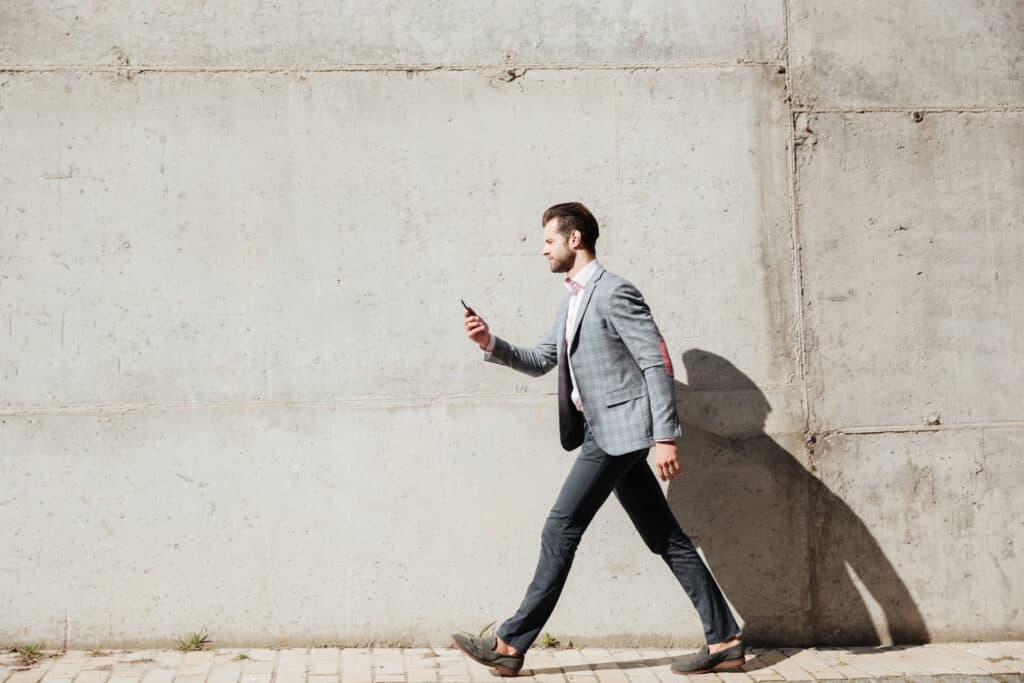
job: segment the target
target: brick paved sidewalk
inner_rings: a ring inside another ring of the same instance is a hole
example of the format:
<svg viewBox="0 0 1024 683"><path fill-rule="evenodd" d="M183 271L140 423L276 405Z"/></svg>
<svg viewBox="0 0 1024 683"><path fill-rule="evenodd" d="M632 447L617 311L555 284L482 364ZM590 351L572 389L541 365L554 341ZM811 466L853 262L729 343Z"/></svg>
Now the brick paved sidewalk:
<svg viewBox="0 0 1024 683"><path fill-rule="evenodd" d="M139 650L100 654L81 651L53 652L33 665L20 665L17 653L0 654L0 683L470 683L478 680L493 683L501 679L452 648L392 648L240 649L222 648L186 653L173 650ZM764 683L770 681L841 681L875 679L921 683L1024 683L1024 642L996 642L992 643L942 643L908 647L880 648L752 649L743 671L680 677L669 670L670 659L689 650L637 649L532 649L519 680L598 683Z"/></svg>

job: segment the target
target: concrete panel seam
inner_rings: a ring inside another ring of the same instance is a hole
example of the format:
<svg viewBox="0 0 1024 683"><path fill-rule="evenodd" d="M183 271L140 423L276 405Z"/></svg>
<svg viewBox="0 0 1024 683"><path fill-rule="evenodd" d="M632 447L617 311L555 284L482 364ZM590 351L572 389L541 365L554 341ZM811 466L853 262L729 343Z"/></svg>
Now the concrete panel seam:
<svg viewBox="0 0 1024 683"><path fill-rule="evenodd" d="M78 402L48 405L30 405L0 404L0 415L24 415L58 413L96 413L185 408L246 408L268 406L278 407L295 406L319 406L323 407L363 405L381 407L404 406L418 406L441 403L460 405L468 402L487 404L491 403L546 404L557 394L551 391L536 391L528 393L512 391L506 392L457 393L443 394L423 394L347 397L327 399L263 399L208 401L167 401L104 403L90 403ZM762 391L784 391L801 385L783 382L758 384ZM676 401L684 400L697 392L677 390Z"/></svg>
<svg viewBox="0 0 1024 683"><path fill-rule="evenodd" d="M1009 420L1003 421L960 423L954 423L934 425L898 425L876 426L842 427L837 430L843 434L850 435L892 433L923 432L952 431L966 431L996 428L1015 428L1024 427L1024 420Z"/></svg>
<svg viewBox="0 0 1024 683"><path fill-rule="evenodd" d="M0 415L9 416L66 413L81 413L134 412L144 410L157 410L187 408L206 409L276 407L301 406L322 407L349 406L398 407L421 407L425 404L443 403L456 405L471 402L475 404L483 402L518 403L549 402L555 393L537 393L527 396L514 393L502 394L431 395L398 397L366 397L323 400L252 400L230 401L182 401L104 404L86 404L78 403L47 406L0 406Z"/></svg>
<svg viewBox="0 0 1024 683"><path fill-rule="evenodd" d="M844 436L951 431L975 431L989 429L1024 428L1024 421L1012 420L1004 421L960 423L933 425L904 425L839 427L812 429L808 428L805 432L805 439L804 443L808 456L809 469L812 473L817 471L813 459L817 445L823 440L839 435Z"/></svg>
<svg viewBox="0 0 1024 683"><path fill-rule="evenodd" d="M663 70L686 69L785 66L783 62L775 60L760 60L744 58L732 60L699 60L643 63L522 63L434 64L346 64L328 65L198 66L152 65L71 64L61 65L0 65L0 72L15 73L79 72L141 73L148 72L187 73L312 73L347 72L419 72L442 71L545 70L549 71L568 70L576 71L593 70Z"/></svg>
<svg viewBox="0 0 1024 683"><path fill-rule="evenodd" d="M801 382L805 459L809 471L814 475L814 436L810 434L810 408L806 361L806 326L804 317L803 284L798 215L798 167L797 148L799 144L792 77L790 40L791 14L790 0L783 0L783 53L784 61L786 93L784 103L788 111L788 153L786 157L788 181L790 220L790 252L796 324L797 366ZM818 588L817 583L817 551L813 521L813 515L807 515L805 527L805 537L808 549L807 558L808 604L806 616L809 640L813 640L817 628L816 621ZM807 501L812 501L815 490L812 477L807 477Z"/></svg>
<svg viewBox="0 0 1024 683"><path fill-rule="evenodd" d="M926 106L904 105L893 105L870 107L857 106L841 107L821 107L797 106L792 110L797 113L815 114L904 113L914 114L943 113L1011 113L1024 112L1024 104L1007 104L1003 105L985 105L981 106L967 105L930 105Z"/></svg>

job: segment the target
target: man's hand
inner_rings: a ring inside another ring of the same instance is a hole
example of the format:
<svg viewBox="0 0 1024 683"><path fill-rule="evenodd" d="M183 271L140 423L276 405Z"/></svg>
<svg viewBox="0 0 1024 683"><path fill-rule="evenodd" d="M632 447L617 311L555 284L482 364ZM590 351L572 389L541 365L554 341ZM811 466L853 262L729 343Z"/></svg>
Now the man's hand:
<svg viewBox="0 0 1024 683"><path fill-rule="evenodd" d="M682 469L679 463L677 453L677 448L675 442L659 442L655 443L655 465L659 476L662 481L670 481L682 474Z"/></svg>
<svg viewBox="0 0 1024 683"><path fill-rule="evenodd" d="M472 341L478 344L481 350L485 350L490 340L491 335L487 323L477 315L472 314L468 311L464 311L464 323L467 337Z"/></svg>

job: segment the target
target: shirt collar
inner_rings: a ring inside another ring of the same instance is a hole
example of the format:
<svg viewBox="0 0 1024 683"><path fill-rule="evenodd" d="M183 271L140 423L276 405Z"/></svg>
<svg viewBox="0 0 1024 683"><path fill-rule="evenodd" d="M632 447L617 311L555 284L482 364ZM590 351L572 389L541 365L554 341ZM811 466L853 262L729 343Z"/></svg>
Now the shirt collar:
<svg viewBox="0 0 1024 683"><path fill-rule="evenodd" d="M586 288L589 281L598 267L598 261L594 259L578 272L573 278L566 277L564 283L567 289L574 295Z"/></svg>

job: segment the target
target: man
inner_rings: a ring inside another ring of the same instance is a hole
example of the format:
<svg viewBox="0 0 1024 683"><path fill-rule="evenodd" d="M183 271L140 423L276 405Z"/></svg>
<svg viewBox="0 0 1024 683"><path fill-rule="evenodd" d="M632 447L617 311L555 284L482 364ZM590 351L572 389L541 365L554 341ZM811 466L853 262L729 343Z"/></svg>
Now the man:
<svg viewBox="0 0 1024 683"><path fill-rule="evenodd" d="M664 559L700 614L708 644L698 652L672 661L673 672L696 673L740 666L744 663L744 647L738 637L740 631L718 586L673 515L646 460L651 444L655 449L655 466L663 482L681 475L674 438L681 434L676 411L671 363L663 340L641 293L628 281L604 269L596 260L597 221L584 205L574 202L551 206L542 216L544 251L552 272L564 273L569 294L561 304L550 332L533 348L516 346L491 334L487 323L469 309L464 314L465 334L485 352L484 359L536 377L558 366L559 422L562 446L568 451L582 446L543 527L540 559L518 612L499 626L496 636L482 639L453 634L454 643L474 660L510 677L518 674L527 652L556 605L584 530L610 493L614 492L648 547Z"/></svg>

